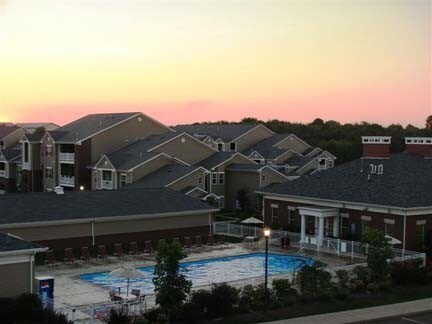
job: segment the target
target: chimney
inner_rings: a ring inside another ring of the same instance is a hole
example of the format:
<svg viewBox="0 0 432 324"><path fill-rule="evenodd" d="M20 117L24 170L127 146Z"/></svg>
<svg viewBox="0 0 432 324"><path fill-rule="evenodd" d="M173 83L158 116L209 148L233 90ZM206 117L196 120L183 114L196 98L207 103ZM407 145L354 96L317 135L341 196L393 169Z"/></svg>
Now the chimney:
<svg viewBox="0 0 432 324"><path fill-rule="evenodd" d="M420 155L426 158L432 158L432 137L405 137L406 150L405 151L406 153Z"/></svg>
<svg viewBox="0 0 432 324"><path fill-rule="evenodd" d="M390 152L391 136L362 136L363 154L363 158L390 158Z"/></svg>

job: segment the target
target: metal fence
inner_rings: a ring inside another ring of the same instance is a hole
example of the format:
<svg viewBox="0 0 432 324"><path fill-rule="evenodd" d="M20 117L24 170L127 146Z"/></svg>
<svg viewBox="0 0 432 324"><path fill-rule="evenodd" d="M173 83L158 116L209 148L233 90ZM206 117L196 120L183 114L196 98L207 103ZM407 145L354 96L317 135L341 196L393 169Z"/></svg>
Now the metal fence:
<svg viewBox="0 0 432 324"><path fill-rule="evenodd" d="M270 241L279 245L280 238L288 238L290 242L290 246L300 250L313 251L320 253L326 253L353 259L365 259L368 252L368 245L362 245L360 242L324 237L320 241L317 236L305 235L302 241L301 233L277 230L272 230ZM239 224L235 224L231 222L214 222L213 229L214 234L230 236L242 238L250 236L257 238L263 238L262 228L254 226ZM393 253L393 257L392 261L404 261L408 260L421 259L424 265L426 260L426 254L413 251L392 248Z"/></svg>

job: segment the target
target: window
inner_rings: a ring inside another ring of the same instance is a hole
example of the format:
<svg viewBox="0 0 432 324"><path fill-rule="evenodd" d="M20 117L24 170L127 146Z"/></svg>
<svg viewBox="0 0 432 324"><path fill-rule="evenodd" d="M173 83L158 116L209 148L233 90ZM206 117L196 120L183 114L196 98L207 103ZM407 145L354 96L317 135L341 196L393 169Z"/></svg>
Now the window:
<svg viewBox="0 0 432 324"><path fill-rule="evenodd" d="M426 221L424 220L420 220L416 222L416 243L419 244L423 244L425 241L425 229Z"/></svg>
<svg viewBox="0 0 432 324"><path fill-rule="evenodd" d="M333 217L329 217L324 219L324 235L327 236L332 236L334 235L333 231L334 219Z"/></svg>
<svg viewBox="0 0 432 324"><path fill-rule="evenodd" d="M112 181L112 171L104 170L102 172L102 180L105 181Z"/></svg>
<svg viewBox="0 0 432 324"><path fill-rule="evenodd" d="M369 229L370 225L370 221L368 220L362 220L361 225L362 223L362 233L366 232Z"/></svg>
<svg viewBox="0 0 432 324"><path fill-rule="evenodd" d="M272 206L271 209L271 218L272 224L277 224L278 222L278 207Z"/></svg>
<svg viewBox="0 0 432 324"><path fill-rule="evenodd" d="M52 145L46 145L45 148L45 155L48 156L52 156Z"/></svg>
<svg viewBox="0 0 432 324"><path fill-rule="evenodd" d="M121 174L120 177L120 187L125 187L123 186L127 185L127 174Z"/></svg>
<svg viewBox="0 0 432 324"><path fill-rule="evenodd" d="M262 181L266 181L266 176L264 175L262 175Z"/></svg>
<svg viewBox="0 0 432 324"><path fill-rule="evenodd" d="M24 162L27 162L25 163L29 162L29 144L30 143L26 142L24 144Z"/></svg>
<svg viewBox="0 0 432 324"><path fill-rule="evenodd" d="M328 159L327 162L327 168L333 168L334 166L334 161L330 159Z"/></svg>
<svg viewBox="0 0 432 324"><path fill-rule="evenodd" d="M218 174L215 172L214 172L211 174L212 178L212 184L217 184L218 182Z"/></svg>
<svg viewBox="0 0 432 324"><path fill-rule="evenodd" d="M393 219L386 219L388 218L384 219L384 232L386 235L393 236L394 232L394 228L395 220Z"/></svg>
<svg viewBox="0 0 432 324"><path fill-rule="evenodd" d="M290 224L294 223L295 219L295 208L291 207L288 207L288 214L287 212L288 218L288 224Z"/></svg>
<svg viewBox="0 0 432 324"><path fill-rule="evenodd" d="M0 171L4 171L5 169L5 165L7 165L3 162L0 162Z"/></svg>
<svg viewBox="0 0 432 324"><path fill-rule="evenodd" d="M341 221L341 234L343 237L347 237L349 234L349 216L347 217L342 216Z"/></svg>
<svg viewBox="0 0 432 324"><path fill-rule="evenodd" d="M224 184L224 174L225 173L221 172L217 175L219 176L218 183L220 184Z"/></svg>
<svg viewBox="0 0 432 324"><path fill-rule="evenodd" d="M219 151L223 151L223 147L224 147L223 143L217 143L217 147Z"/></svg>
<svg viewBox="0 0 432 324"><path fill-rule="evenodd" d="M198 184L202 184L202 177L198 177Z"/></svg>
<svg viewBox="0 0 432 324"><path fill-rule="evenodd" d="M237 149L237 144L235 142L231 142L233 143L230 143L230 151L236 151Z"/></svg>
<svg viewBox="0 0 432 324"><path fill-rule="evenodd" d="M51 179L53 178L53 171L52 167L46 167L45 170L45 177Z"/></svg>

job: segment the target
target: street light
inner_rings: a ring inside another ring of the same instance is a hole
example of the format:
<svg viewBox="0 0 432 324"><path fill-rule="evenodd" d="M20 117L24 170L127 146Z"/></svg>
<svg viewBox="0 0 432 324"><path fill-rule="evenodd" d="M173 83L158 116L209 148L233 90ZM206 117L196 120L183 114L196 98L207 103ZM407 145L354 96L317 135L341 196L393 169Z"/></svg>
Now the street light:
<svg viewBox="0 0 432 324"><path fill-rule="evenodd" d="M271 234L271 229L267 227L262 231L264 232L265 242L265 282L264 286L265 292L266 308L268 305L268 241Z"/></svg>

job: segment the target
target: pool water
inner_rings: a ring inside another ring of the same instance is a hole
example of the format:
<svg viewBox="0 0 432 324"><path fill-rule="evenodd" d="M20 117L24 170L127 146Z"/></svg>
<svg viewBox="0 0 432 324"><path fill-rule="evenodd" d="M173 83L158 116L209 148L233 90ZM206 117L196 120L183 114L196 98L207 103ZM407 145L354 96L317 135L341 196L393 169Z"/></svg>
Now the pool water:
<svg viewBox="0 0 432 324"><path fill-rule="evenodd" d="M263 276L265 265L265 253L254 253L249 254L225 257L180 263L181 269L188 279L192 281L193 286L199 286L246 279ZM269 275L287 274L300 269L306 264L311 265L315 260L304 257L269 253L268 265ZM121 289L122 293L126 291L127 281L126 279L112 277L109 272L84 274L80 278L84 280L104 287L110 289ZM130 280L130 289L139 289L142 294L152 294L154 289L152 281L154 266L139 268L138 269L146 274L146 278Z"/></svg>

